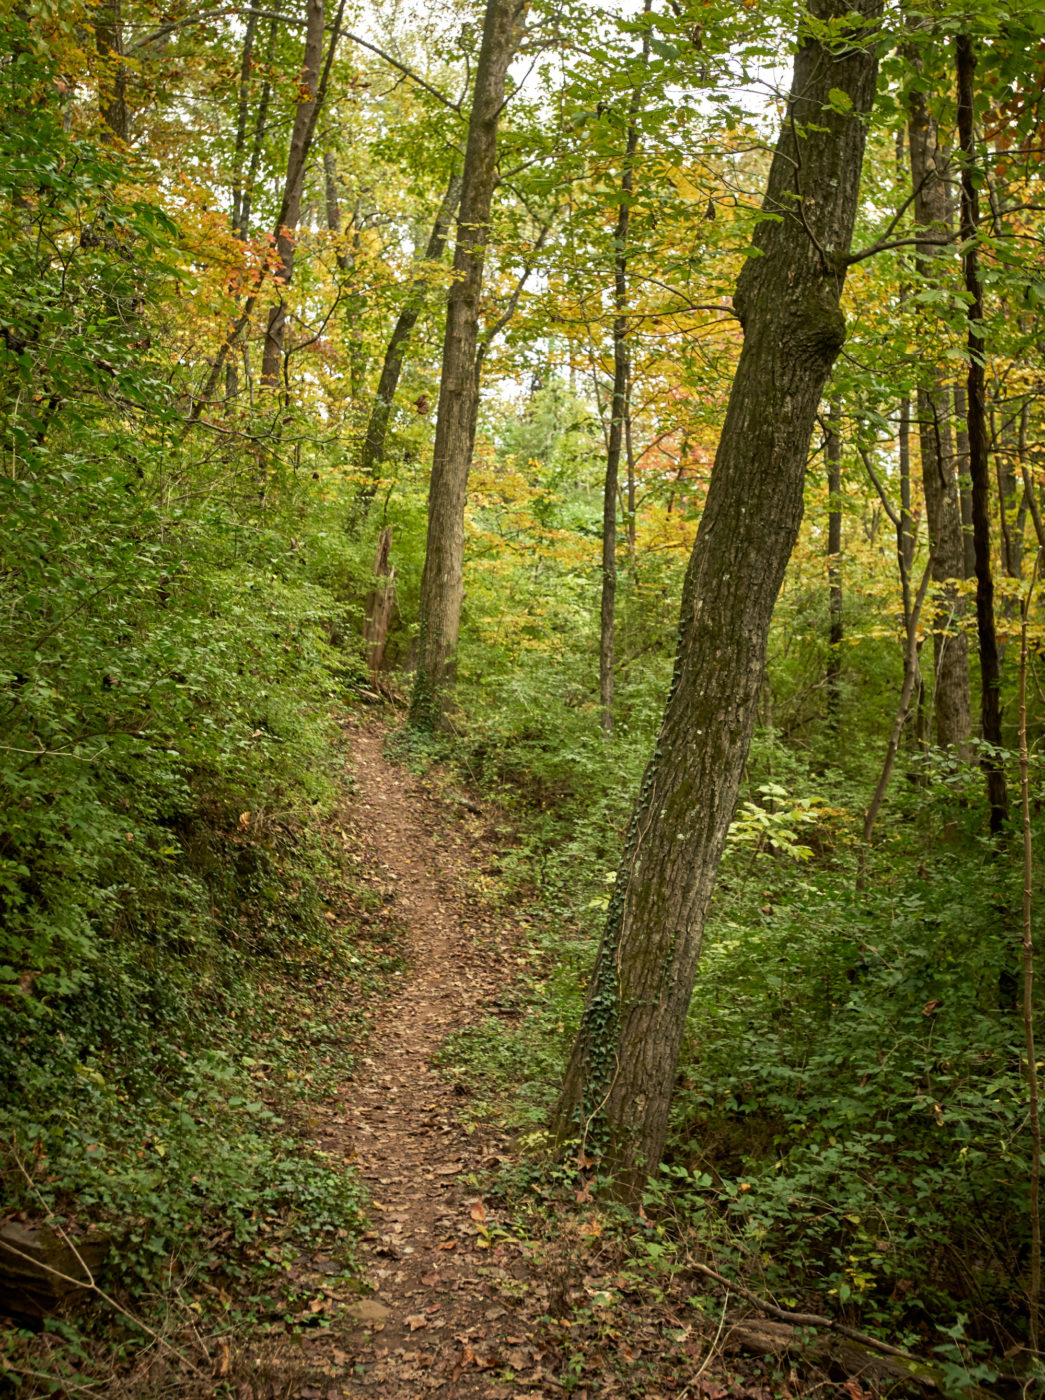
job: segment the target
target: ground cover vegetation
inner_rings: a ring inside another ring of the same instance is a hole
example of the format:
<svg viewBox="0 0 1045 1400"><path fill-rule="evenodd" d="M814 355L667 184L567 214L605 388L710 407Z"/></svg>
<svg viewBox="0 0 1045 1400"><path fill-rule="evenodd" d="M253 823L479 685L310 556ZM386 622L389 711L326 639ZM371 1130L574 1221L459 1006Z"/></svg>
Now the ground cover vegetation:
<svg viewBox="0 0 1045 1400"><path fill-rule="evenodd" d="M401 761L446 763L500 806L503 844L485 896L525 913L534 951L513 1008L452 1037L440 1062L471 1094L466 1112L510 1128L519 1152L492 1185L519 1215L564 1198L605 1250L616 1237L629 1287L655 1290L697 1261L790 1311L823 1314L924 1358L947 1393L1016 1393L1041 1381L1037 1091L1032 946L1042 837L1042 334L1042 4L649 3L624 9L562 3L155 5L149 0L26 0L0 12L0 1148L4 1219L108 1242L102 1281L131 1343L159 1319L248 1311L294 1325L294 1251L321 1240L349 1279L366 1200L355 1173L308 1144L308 1104L350 1072L369 1017L403 958L338 825L345 707L383 699L402 708ZM0 1363L28 1392L58 1393L92 1346L89 1323L52 1318L45 1367L34 1322L4 1329Z"/></svg>

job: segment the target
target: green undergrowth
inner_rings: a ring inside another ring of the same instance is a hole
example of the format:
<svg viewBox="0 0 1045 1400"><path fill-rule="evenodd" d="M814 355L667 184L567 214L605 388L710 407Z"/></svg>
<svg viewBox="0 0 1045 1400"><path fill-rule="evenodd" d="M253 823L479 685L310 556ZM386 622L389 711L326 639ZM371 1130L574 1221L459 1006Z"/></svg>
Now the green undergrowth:
<svg viewBox="0 0 1045 1400"><path fill-rule="evenodd" d="M818 763L816 773L764 731L756 742L711 913L679 1070L668 1150L644 1207L660 1228L652 1253L676 1264L692 1249L786 1306L822 1311L911 1347L943 1367L953 1393L990 1379L1024 1335L1030 1152L1017 990L1022 869L1013 843L995 849L986 841L978 773L949 766L927 787L919 786L925 760L900 777L859 883L860 785ZM550 819L538 803L522 821L533 852L534 893L543 913L519 999L529 1010L515 1023L492 1017L457 1033L443 1052L444 1072L470 1088L473 1112L513 1129L524 1161L504 1169L498 1189L519 1203L549 1176L547 1126L577 1023L612 874L604 854L610 823L591 841L591 828L578 821L543 850ZM599 1194L597 1179L571 1171L572 1188ZM1034 835L1040 850L1045 832L1036 818Z"/></svg>
<svg viewBox="0 0 1045 1400"><path fill-rule="evenodd" d="M179 1345L196 1355L193 1330L276 1276L307 1246L351 1271L364 1196L356 1172L314 1146L314 1116L350 1071L368 1007L401 962L392 933L375 942L359 917L369 897L335 819L344 783L338 715L365 675L359 632L374 540L347 537L348 498L336 450L304 421L241 397L220 429L192 411L195 391L170 332L170 308L197 290L175 223L153 202L153 173L134 152L67 127L53 98L57 71L31 20L18 11L1 22L10 56L0 96L4 330L0 343L0 928L0 1156L4 1217L111 1241L98 1284L149 1326L178 1314ZM43 1394L60 1389L82 1346L96 1360L125 1324L96 1299L81 1321L47 1319L59 1351L33 1350L33 1327L3 1332L0 1365Z"/></svg>

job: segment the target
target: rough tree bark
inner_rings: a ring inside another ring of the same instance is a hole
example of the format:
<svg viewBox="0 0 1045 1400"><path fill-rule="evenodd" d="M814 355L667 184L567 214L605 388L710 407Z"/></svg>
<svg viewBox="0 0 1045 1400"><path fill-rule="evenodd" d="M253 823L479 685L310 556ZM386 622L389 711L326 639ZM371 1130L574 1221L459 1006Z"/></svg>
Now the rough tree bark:
<svg viewBox="0 0 1045 1400"><path fill-rule="evenodd" d="M296 107L289 152L287 174L276 233L276 249L280 261L275 275L283 288L290 284L293 273L295 236L300 213L306 163L314 129L320 79L325 15L324 0L306 0L306 31L303 62L299 80L299 99ZM278 385L283 354L286 311L282 294L270 310L264 340L261 383L272 389ZM336 41L336 33L331 39L332 46Z"/></svg>
<svg viewBox="0 0 1045 1400"><path fill-rule="evenodd" d="M676 1066L701 946L702 930L755 722L771 615L802 517L806 457L823 387L846 334L840 302L857 202L864 146L864 116L873 101L877 71L876 38L882 0L815 0L802 26L788 108L770 172L763 210L774 218L760 223L754 240L758 251L741 270L733 302L745 334L705 506L684 584L675 672L659 734L633 814L580 1027L555 1115L559 1142L578 1136L598 1149L621 1194L635 1196L663 1151Z"/></svg>
<svg viewBox="0 0 1045 1400"><path fill-rule="evenodd" d="M965 605L953 582L965 577L963 529L951 425L951 395L940 368L930 365L926 381L918 388L917 401L921 466L935 588L932 628L935 678L934 691L937 743L966 755L971 731L968 643L962 627ZM946 164L939 146L937 126L922 92L913 89L908 101L908 126L916 224L929 235L918 245L917 264L920 279L927 284L940 281L940 262L952 233L951 205L946 180Z"/></svg>
<svg viewBox="0 0 1045 1400"><path fill-rule="evenodd" d="M972 487L972 515L976 584L976 603L981 679L981 727L986 749L981 760L990 804L990 831L997 836L1008 817L1008 796L1003 762L997 751L1002 747L1000 688L1001 670L995 623L990 533L990 468L986 410L985 343L983 332L984 301L978 254L979 211L974 124L974 77L976 62L971 36L959 33L956 43L956 69L958 97L957 120L962 159L961 182L961 228L964 279L968 298L968 331L967 424L969 443L969 465Z"/></svg>
<svg viewBox="0 0 1045 1400"><path fill-rule="evenodd" d="M519 41L528 0L487 0L482 41L476 72L465 157L461 201L454 258L454 279L448 295L437 421L429 495L426 551L421 586L416 672L408 719L413 728L433 729L440 721L446 687L451 683L463 598L464 514L478 403L478 386L474 372L484 260L496 174L497 129L504 102L507 69Z"/></svg>

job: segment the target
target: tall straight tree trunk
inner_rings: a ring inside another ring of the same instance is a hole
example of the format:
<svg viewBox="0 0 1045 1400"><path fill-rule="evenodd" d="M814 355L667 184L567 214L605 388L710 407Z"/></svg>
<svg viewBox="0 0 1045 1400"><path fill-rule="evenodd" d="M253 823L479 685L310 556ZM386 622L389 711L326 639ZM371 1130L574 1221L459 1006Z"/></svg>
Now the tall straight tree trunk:
<svg viewBox="0 0 1045 1400"><path fill-rule="evenodd" d="M844 636L841 566L841 529L842 525L841 504L841 482L842 440L840 434L841 409L836 399L832 404L828 421L828 431L825 450L829 493L827 550L829 595L828 600L829 627L828 642L829 647L826 671L828 723L837 728L840 709L841 649Z"/></svg>
<svg viewBox="0 0 1045 1400"><path fill-rule="evenodd" d="M280 260L276 275L283 288L291 283L293 272L295 237L299 220L306 163L314 129L320 79L325 15L324 0L306 0L306 31L303 62L298 84L299 92L289 150L287 174L276 233L276 249ZM262 384L271 389L278 385L283 355L286 313L284 300L281 294L269 313L264 342L261 377ZM336 41L336 33L331 39L332 46Z"/></svg>
<svg viewBox="0 0 1045 1400"><path fill-rule="evenodd" d="M933 581L936 586L932 625L934 655L936 732L939 745L967 753L971 730L968 645L962 626L964 604L953 583L965 576L962 521L951 429L951 396L939 367L928 367L928 380L919 387L917 401L922 478L933 563ZM951 208L943 172L936 125L921 91L912 91L909 97L909 142L914 192L915 223L930 235L918 246L917 261L920 278L929 284L940 279L940 258L946 253L944 242L952 232Z"/></svg>
<svg viewBox="0 0 1045 1400"><path fill-rule="evenodd" d="M627 316L628 292L627 274L630 209L634 185L634 164L638 141L637 117L642 85L637 82L632 91L621 183L621 195L614 235L614 305L616 313L613 328L614 372L604 485L603 510L599 661L600 665L600 720L603 733L612 734L614 723L615 604L617 577L617 503L619 471L625 432L630 376L630 353ZM649 29L643 37L642 62L646 66L649 54ZM649 14L652 0L645 0L644 13Z"/></svg>
<svg viewBox="0 0 1045 1400"><path fill-rule="evenodd" d="M814 30L801 29L789 104L773 160L763 210L775 218L760 223L754 237L758 254L744 263L733 300L745 334L705 506L684 584L675 671L663 721L632 818L584 1011L555 1116L559 1141L578 1136L601 1153L621 1192L634 1197L662 1155L680 1046L700 951L703 926L753 732L772 612L801 521L806 457L822 391L846 333L840 302L859 189L867 114L876 90L878 0L813 0Z"/></svg>
<svg viewBox="0 0 1045 1400"><path fill-rule="evenodd" d="M990 471L986 408L985 343L983 332L984 302L978 255L979 208L975 166L974 99L975 54L970 36L959 33L956 43L959 142L962 153L961 188L961 231L965 285L968 296L968 349L967 408L976 582L976 600L981 679L981 722L983 739L989 747L981 761L986 780L990 810L990 831L998 835L1008 815L1008 797L1003 763L997 752L1002 746L1000 690L1001 672L995 624L990 534Z"/></svg>
<svg viewBox="0 0 1045 1400"><path fill-rule="evenodd" d="M365 518L375 493L385 455L387 434L396 392L411 334L425 304L430 280L427 270L423 270L414 278L387 345L377 390L372 404L360 458L360 466L363 482L358 498L357 513L360 520ZM455 168L451 174L424 253L425 269L442 259L453 217L461 198L462 180L461 172Z"/></svg>
<svg viewBox="0 0 1045 1400"><path fill-rule="evenodd" d="M464 518L468 477L475 434L479 387L474 371L485 248L496 177L497 128L504 100L507 69L519 41L527 0L487 0L482 43L477 67L464 164L461 204L454 258L454 279L448 295L437 422L429 496L426 550L421 586L417 664L408 722L415 728L434 729L441 717L446 687L452 682L463 595Z"/></svg>

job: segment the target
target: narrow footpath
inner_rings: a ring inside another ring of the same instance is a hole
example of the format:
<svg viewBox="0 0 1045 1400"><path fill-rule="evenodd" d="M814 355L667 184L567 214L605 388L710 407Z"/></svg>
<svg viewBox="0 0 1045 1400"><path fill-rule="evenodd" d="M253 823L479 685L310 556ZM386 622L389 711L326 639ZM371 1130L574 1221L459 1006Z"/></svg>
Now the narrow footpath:
<svg viewBox="0 0 1045 1400"><path fill-rule="evenodd" d="M745 1367L719 1383L725 1311L710 1317L691 1306L695 1280L658 1274L654 1252L650 1272L642 1273L642 1239L633 1264L623 1243L609 1240L588 1190L562 1183L558 1206L545 1199L527 1228L484 1196L483 1187L502 1164L511 1164L511 1148L489 1124L469 1119L467 1095L432 1063L452 1032L488 1017L516 1015L512 986L528 953L524 914L490 898L504 833L496 830L497 818L437 774L419 777L385 760L385 726L355 718L345 723L351 749L341 827L369 896L369 918L382 942L396 929L407 963L377 1015L365 1049L319 1132L322 1150L357 1167L371 1192L370 1224L357 1253L367 1292L356 1298L332 1287L323 1306L323 1272L337 1266L317 1255L303 1268L327 1324L298 1330L293 1354L279 1348L270 1391L246 1385L236 1400L423 1400L562 1400L775 1400L776 1392Z"/></svg>

